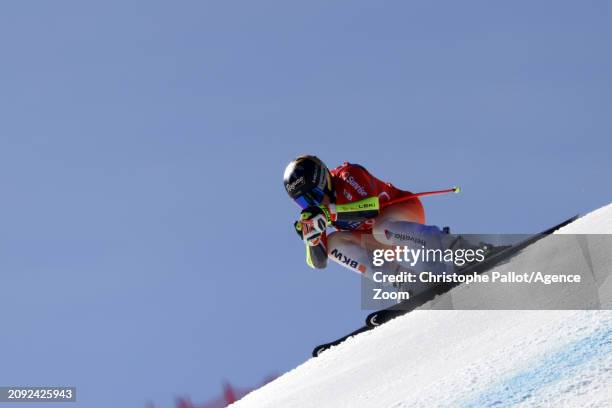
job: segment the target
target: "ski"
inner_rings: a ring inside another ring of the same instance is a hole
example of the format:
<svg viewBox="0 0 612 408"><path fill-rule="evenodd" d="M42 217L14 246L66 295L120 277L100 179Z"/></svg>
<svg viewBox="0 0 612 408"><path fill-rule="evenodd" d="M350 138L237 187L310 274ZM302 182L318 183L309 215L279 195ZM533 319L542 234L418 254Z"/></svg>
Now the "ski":
<svg viewBox="0 0 612 408"><path fill-rule="evenodd" d="M331 347L342 343L351 337L364 332L372 329L373 327L364 326L336 340L332 342L320 345L314 348L312 354L313 357L317 357L324 351L325 351Z"/></svg>
<svg viewBox="0 0 612 408"><path fill-rule="evenodd" d="M385 323L394 318L406 314L432 300L437 296L444 294L461 283L442 283L399 304L369 314L366 319L366 325L332 342L323 344L318 346L313 349L312 356L317 357L323 352L334 346L341 344L346 340L351 337L370 330ZM509 259L523 249L546 236L576 220L578 216L578 214L537 234L535 234L491 256L484 261L466 266L456 272L459 274L482 273L501 263Z"/></svg>
<svg viewBox="0 0 612 408"><path fill-rule="evenodd" d="M460 284L461 283L441 283L424 292L417 295L401 303L379 311L374 312L368 315L366 319L366 326L372 328L385 323L394 318L405 314L419 307L432 300L437 296L444 294ZM493 255L482 262L469 265L457 271L457 274L463 274L482 273L488 270L502 262L507 260L523 249L564 226L576 220L579 215L575 215L552 227L531 236Z"/></svg>

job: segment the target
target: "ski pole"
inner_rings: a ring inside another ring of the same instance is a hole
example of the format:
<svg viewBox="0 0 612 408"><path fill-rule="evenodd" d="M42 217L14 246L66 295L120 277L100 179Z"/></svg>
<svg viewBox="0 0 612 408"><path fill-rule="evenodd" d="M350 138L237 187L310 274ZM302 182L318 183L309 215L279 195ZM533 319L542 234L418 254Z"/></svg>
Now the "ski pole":
<svg viewBox="0 0 612 408"><path fill-rule="evenodd" d="M460 187L454 187L448 189L440 190L415 193L395 199L385 203L387 206L407 201L415 198L424 196L451 193L458 193L461 191Z"/></svg>

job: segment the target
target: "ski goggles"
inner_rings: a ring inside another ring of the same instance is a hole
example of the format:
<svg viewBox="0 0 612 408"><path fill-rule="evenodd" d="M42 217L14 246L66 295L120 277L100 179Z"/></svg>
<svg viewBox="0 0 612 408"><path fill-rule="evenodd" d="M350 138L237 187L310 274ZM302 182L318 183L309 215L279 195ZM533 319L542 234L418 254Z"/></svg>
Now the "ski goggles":
<svg viewBox="0 0 612 408"><path fill-rule="evenodd" d="M321 204L325 196L326 192L322 189L316 186L315 188L306 193L305 193L294 199L294 200L303 210L311 206L316 206Z"/></svg>

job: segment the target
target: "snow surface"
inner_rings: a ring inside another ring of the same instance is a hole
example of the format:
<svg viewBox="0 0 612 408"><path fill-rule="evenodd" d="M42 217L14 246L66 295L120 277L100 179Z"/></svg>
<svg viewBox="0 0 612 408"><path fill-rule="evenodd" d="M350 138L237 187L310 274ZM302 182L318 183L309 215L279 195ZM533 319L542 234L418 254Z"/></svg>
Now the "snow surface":
<svg viewBox="0 0 612 408"><path fill-rule="evenodd" d="M505 311L501 310L417 310L371 331L359 335L305 363L232 405L236 408L265 407L366 407L389 408L428 407L612 407L612 311L542 310ZM564 234L612 234L612 205L608 205L576 221L558 232ZM612 248L594 248L588 258L607 270L606 281L597 285L600 304L611 305L612 287L609 277ZM537 252L531 246L511 260L510 266L523 262L538 262L534 255L549 258L546 246L554 242L553 236L539 241ZM467 298L474 299L470 291L483 290L476 286L457 288L436 301L458 303ZM576 254L560 252L555 257L556 266L563 264L575 268ZM595 282L599 276L593 273Z"/></svg>

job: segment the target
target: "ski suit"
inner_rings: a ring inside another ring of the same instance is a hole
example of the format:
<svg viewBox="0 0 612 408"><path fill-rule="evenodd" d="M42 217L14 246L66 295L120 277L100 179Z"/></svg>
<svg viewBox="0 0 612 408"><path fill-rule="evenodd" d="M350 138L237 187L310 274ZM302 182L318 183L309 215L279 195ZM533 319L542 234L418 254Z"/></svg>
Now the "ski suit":
<svg viewBox="0 0 612 408"><path fill-rule="evenodd" d="M323 253L307 246L307 258L310 266L325 265L327 260L312 261L312 257L326 257L349 269L371 278L374 272L384 270L391 273L405 265L394 263L387 263L383 266L374 266L372 262L372 252L376 249L385 249L401 246L412 248L438 249L442 247L440 238L441 232L438 227L425 225L425 214L423 206L419 199L415 198L400 203L388 204L394 200L411 194L373 176L362 166L346 162L331 171L331 178L335 193L335 217L330 224L337 230L327 236L326 249Z"/></svg>

